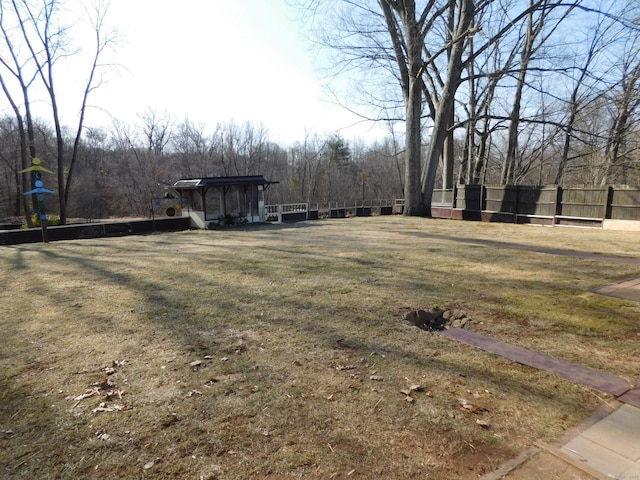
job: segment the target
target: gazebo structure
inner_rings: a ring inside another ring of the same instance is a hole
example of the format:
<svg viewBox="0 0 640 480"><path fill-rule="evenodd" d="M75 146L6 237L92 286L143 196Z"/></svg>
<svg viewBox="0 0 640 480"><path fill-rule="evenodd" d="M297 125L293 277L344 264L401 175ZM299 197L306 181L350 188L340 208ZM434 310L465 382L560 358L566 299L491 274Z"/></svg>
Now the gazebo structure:
<svg viewBox="0 0 640 480"><path fill-rule="evenodd" d="M212 177L180 179L171 188L185 201L188 214L191 219L192 228L209 228L213 226L234 223L260 223L266 221L265 212L264 191L268 186L279 182L271 181L260 175L246 176Z"/></svg>

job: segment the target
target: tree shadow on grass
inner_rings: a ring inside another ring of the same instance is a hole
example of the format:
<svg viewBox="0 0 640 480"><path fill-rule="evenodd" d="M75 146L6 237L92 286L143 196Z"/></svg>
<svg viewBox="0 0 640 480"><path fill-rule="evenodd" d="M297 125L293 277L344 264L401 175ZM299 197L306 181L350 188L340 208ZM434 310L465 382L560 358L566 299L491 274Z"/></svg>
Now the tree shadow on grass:
<svg viewBox="0 0 640 480"><path fill-rule="evenodd" d="M462 376L497 387L503 392L512 393L516 398L525 397L546 405L562 405L563 409L585 408L572 396L552 396L549 387L509 376L491 369L494 364L487 355L486 366L457 361L444 355L436 356L421 353L399 344L400 338L395 339L396 343L385 340L384 333L395 326L376 328L376 338L367 338L356 319L345 314L341 319L341 309L334 306L327 306L335 309L336 320L327 325L314 324L312 329L304 328L310 320L302 316L285 319L266 318L259 321L242 318L237 320L237 328L247 325L258 329L261 322L277 323L282 330L282 341L286 348L287 338L300 337L302 346L320 345L324 351L346 352L361 357L368 357L373 352L383 353L389 358L422 369L426 372L436 372L453 379ZM134 269L119 272L111 268L108 259L94 259L89 256L78 255L74 250L63 245L39 250L44 266L47 259L78 265L90 281L120 285L135 292L143 298L141 308L179 312L183 306L180 300L181 295L191 295L197 297L197 280L177 287L175 291L167 291L167 282L163 279L156 281ZM142 321L158 325L185 347L205 343L202 332L195 330L189 319L179 323L171 316L153 314ZM57 442L55 418L49 414L43 420L40 435L41 445L47 446L47 437L52 442ZM8 379L4 384L6 395L28 398L33 392ZM449 349L448 340L424 337L427 345L436 345L441 349ZM229 287L212 276L207 278L208 288L224 289ZM348 263L353 267L376 267L369 260L363 262L356 258ZM50 302L60 302L55 291L44 288L42 292ZM233 301L240 301L248 294L238 285L238 291L230 293ZM292 312L302 305L305 299L291 298ZM531 368L515 366L523 369L523 377L537 375ZM195 265L200 266L198 253L188 253ZM422 335L433 335L416 330L418 344ZM170 258L157 258L156 262L168 262ZM95 301L111 302L116 299L104 298ZM275 380L271 375L265 374L265 381ZM73 295L62 302L74 302ZM81 316L68 320L82 322ZM46 408L44 398L38 408ZM282 249L281 253L300 254ZM211 324L214 329L221 328L219 324ZM248 309L237 313L245 316ZM18 262L24 268L24 258ZM239 369L247 366L238 362ZM16 412L2 412L10 416Z"/></svg>
<svg viewBox="0 0 640 480"><path fill-rule="evenodd" d="M594 253L565 249L548 248L510 242L463 237L458 237L438 234L434 234L423 232L405 231L401 234L416 236L420 238L436 239L477 245L501 249L521 250L553 255L567 256L577 258L593 260L611 263L623 263L633 265L640 265L640 258L605 255Z"/></svg>

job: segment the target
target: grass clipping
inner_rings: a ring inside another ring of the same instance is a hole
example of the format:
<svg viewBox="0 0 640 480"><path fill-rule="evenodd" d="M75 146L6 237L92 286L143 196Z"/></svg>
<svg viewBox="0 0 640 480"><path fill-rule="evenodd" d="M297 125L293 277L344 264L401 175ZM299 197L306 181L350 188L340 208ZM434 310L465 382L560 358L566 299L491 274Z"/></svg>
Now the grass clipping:
<svg viewBox="0 0 640 480"><path fill-rule="evenodd" d="M520 345L632 378L639 314L636 304L586 293L597 286L640 274L639 266L465 242L500 238L504 247L568 248L572 251L640 256L635 235L601 230L554 229L391 217L374 217L283 226L265 226L6 247L0 249L0 291L2 346L0 353L0 469L7 478L303 478L478 478L539 439L552 441L608 399L601 394L418 329L402 319L407 310L443 306L462 309L475 319L469 328Z"/></svg>

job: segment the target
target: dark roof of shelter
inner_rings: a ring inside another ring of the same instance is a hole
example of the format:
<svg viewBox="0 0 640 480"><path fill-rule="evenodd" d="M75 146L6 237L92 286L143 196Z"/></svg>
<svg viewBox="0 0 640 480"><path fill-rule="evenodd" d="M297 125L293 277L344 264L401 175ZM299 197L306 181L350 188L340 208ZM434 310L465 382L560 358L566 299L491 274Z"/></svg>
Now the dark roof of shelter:
<svg viewBox="0 0 640 480"><path fill-rule="evenodd" d="M260 175L253 176L238 176L216 177L193 178L181 179L176 182L173 186L173 188L182 190L197 189L212 187L242 186L261 185L268 185L278 183L277 181L271 181Z"/></svg>

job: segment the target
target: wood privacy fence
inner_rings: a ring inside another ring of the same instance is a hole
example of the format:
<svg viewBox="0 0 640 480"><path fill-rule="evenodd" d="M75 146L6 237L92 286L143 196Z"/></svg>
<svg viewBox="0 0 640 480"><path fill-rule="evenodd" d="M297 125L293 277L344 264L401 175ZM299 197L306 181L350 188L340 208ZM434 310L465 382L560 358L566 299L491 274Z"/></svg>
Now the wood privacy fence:
<svg viewBox="0 0 640 480"><path fill-rule="evenodd" d="M561 187L556 185L544 186L523 186L459 185L451 190L435 190L432 199L432 210L439 216L446 216L447 210L452 217L530 223L581 224L601 222L606 219L640 221L640 188L611 186L603 187Z"/></svg>

